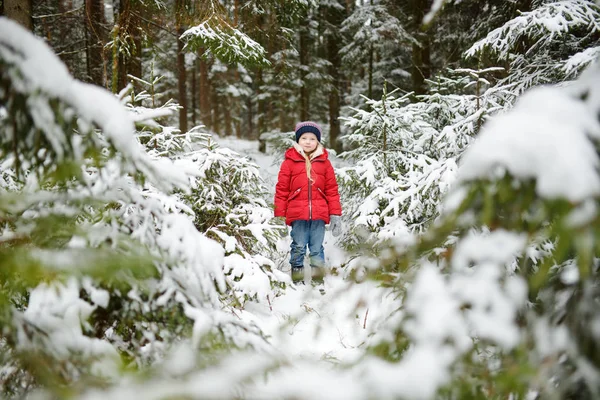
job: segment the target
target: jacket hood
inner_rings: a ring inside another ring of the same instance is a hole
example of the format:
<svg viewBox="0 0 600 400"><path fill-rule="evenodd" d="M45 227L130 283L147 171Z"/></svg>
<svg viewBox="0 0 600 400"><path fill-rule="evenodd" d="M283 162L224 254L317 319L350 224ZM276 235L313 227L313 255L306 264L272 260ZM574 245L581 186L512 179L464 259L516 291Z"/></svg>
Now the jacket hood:
<svg viewBox="0 0 600 400"><path fill-rule="evenodd" d="M305 161L305 153L301 146L297 143L294 143L292 147L288 149L285 153L285 158L290 159L296 161ZM313 160L319 158L328 159L328 153L324 146L320 142L315 151L310 155L310 159Z"/></svg>

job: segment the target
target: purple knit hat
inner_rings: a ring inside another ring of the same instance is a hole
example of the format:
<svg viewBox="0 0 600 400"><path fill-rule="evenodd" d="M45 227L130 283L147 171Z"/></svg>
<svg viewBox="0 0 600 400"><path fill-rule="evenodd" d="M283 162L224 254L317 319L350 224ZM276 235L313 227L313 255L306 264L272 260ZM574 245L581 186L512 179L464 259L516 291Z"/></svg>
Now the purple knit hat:
<svg viewBox="0 0 600 400"><path fill-rule="evenodd" d="M305 122L300 122L296 124L295 129L295 134L296 142L298 142L302 134L309 132L315 134L319 143L321 139L321 127L317 123L310 121L303 121Z"/></svg>

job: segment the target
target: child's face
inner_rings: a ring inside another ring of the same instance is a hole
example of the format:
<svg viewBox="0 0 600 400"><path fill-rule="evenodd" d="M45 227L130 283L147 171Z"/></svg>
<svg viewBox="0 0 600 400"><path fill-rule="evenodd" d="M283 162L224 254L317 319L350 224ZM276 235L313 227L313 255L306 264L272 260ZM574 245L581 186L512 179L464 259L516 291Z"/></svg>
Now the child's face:
<svg viewBox="0 0 600 400"><path fill-rule="evenodd" d="M316 135L308 132L301 135L298 142L300 146L301 146L305 153L310 153L314 151L317 147L318 145L318 141Z"/></svg>

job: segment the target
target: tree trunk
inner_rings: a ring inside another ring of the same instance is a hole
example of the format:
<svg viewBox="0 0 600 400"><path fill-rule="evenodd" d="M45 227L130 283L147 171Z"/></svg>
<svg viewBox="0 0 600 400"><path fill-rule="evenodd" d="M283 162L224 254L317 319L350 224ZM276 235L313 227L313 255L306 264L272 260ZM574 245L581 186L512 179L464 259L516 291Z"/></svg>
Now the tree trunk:
<svg viewBox="0 0 600 400"><path fill-rule="evenodd" d="M232 118L231 114L232 110L231 109L232 101L231 96L227 95L223 97L224 103L223 111L224 113L224 122L225 126L224 128L225 136L231 136L233 131L232 130Z"/></svg>
<svg viewBox="0 0 600 400"><path fill-rule="evenodd" d="M211 129L211 115L210 92L210 85L208 72L209 68L208 63L203 56L205 51L204 47L198 50L199 64L199 96L200 120L207 128Z"/></svg>
<svg viewBox="0 0 600 400"><path fill-rule="evenodd" d="M235 0L234 3L234 27L236 27L238 26L239 18L239 9L240 7L239 0Z"/></svg>
<svg viewBox="0 0 600 400"><path fill-rule="evenodd" d="M184 45L183 41L180 38L185 30L183 19L185 11L184 6L184 0L176 0L175 8L176 18L177 46L178 95L178 99L180 107L179 112L179 127L181 132L184 133L188 131L187 114L187 83L185 63L185 55L183 51Z"/></svg>
<svg viewBox="0 0 600 400"><path fill-rule="evenodd" d="M142 36L141 21L138 14L141 10L138 9L131 13L130 16L129 32L133 39L133 47L131 50L131 56L127 63L127 74L140 78L142 78Z"/></svg>
<svg viewBox="0 0 600 400"><path fill-rule="evenodd" d="M179 104L181 107L179 110L179 127L181 132L184 133L188 131L187 116L187 89L186 80L185 57L183 50L184 45L182 40L178 37L186 30L182 27L177 28L178 35L177 44L177 58L178 80L178 88Z"/></svg>
<svg viewBox="0 0 600 400"><path fill-rule="evenodd" d="M212 115L211 122L212 128L211 130L220 136L221 134L220 129L220 118L221 114L220 109L221 104L220 104L217 91L213 90L211 94L212 102Z"/></svg>
<svg viewBox="0 0 600 400"><path fill-rule="evenodd" d="M327 55L330 63L329 72L332 79L332 87L329 96L329 145L338 152L342 152L341 144L338 140L340 133L340 124L339 120L340 112L340 94L342 91L342 81L340 72L341 68L341 59L340 54L341 38L336 34L339 30L346 16L343 9L338 9L334 7L327 7L326 19L334 32L327 37Z"/></svg>
<svg viewBox="0 0 600 400"><path fill-rule="evenodd" d="M118 84L118 90L123 89L130 81L128 74L137 77L142 77L142 67L141 56L142 52L141 31L141 21L138 15L142 10L135 7L141 7L138 2L130 0L120 0L117 23L121 40L126 37L131 37L133 43L128 45L128 52L121 49L117 49L118 57L116 65L116 69Z"/></svg>
<svg viewBox="0 0 600 400"><path fill-rule="evenodd" d="M3 4L4 9L3 12L7 17L17 22L30 31L33 31L32 6L32 0L0 0Z"/></svg>
<svg viewBox="0 0 600 400"><path fill-rule="evenodd" d="M410 0L410 9L413 22L412 31L419 44L412 44L412 66L411 73L413 90L416 95L425 94L426 88L425 79L430 78L431 72L430 49L430 38L427 32L423 31L422 26L422 21L425 14L428 10L428 0Z"/></svg>
<svg viewBox="0 0 600 400"><path fill-rule="evenodd" d="M261 98L263 81L263 70L259 67L257 71L256 80L257 85L256 88L256 92L258 100L257 111L257 131L256 135L258 139L259 143L259 151L265 154L266 150L266 142L259 137L264 133L265 121L265 101Z"/></svg>
<svg viewBox="0 0 600 400"><path fill-rule="evenodd" d="M254 119L253 106L252 97L248 97L247 102L247 135L246 135L249 139L252 135L254 130Z"/></svg>
<svg viewBox="0 0 600 400"><path fill-rule="evenodd" d="M118 23L119 29L119 37L122 38L127 36L130 30L129 26L130 10L131 9L130 0L120 0L119 5ZM127 73L125 53L126 52L119 48L117 50L117 56L116 71L112 71L117 74L117 92L123 89L127 84Z"/></svg>
<svg viewBox="0 0 600 400"><path fill-rule="evenodd" d="M104 0L86 0L86 6L85 18L87 30L88 45L87 48L87 55L88 75L92 83L101 86L105 86L106 82L104 81L105 59L103 49L106 42L106 33L104 11Z"/></svg>
<svg viewBox="0 0 600 400"><path fill-rule="evenodd" d="M374 98L373 97L373 64L374 52L373 45L370 45L369 51L368 68L368 90L367 97L370 99Z"/></svg>
<svg viewBox="0 0 600 400"><path fill-rule="evenodd" d="M300 91L300 98L299 117L301 121L305 121L309 119L309 105L308 90L307 85L305 81L305 74L304 70L300 70L300 75L301 84ZM307 68L309 63L308 56L308 44L309 40L307 27L303 26L300 29L299 52L299 60L302 69Z"/></svg>
<svg viewBox="0 0 600 400"><path fill-rule="evenodd" d="M191 77L192 80L191 85L191 111L192 125L195 126L197 125L197 103L198 93L197 95L198 87L198 81L197 77L198 73L198 60L194 60Z"/></svg>
<svg viewBox="0 0 600 400"><path fill-rule="evenodd" d="M240 116L235 119L235 132L236 138L241 139L242 137L241 120L240 121L241 116Z"/></svg>

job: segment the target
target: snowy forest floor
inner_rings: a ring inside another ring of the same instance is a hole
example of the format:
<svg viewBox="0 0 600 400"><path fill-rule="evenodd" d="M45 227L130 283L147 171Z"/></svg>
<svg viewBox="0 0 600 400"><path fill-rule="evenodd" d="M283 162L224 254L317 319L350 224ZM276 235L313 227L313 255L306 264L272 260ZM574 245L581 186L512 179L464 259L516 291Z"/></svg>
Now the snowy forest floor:
<svg viewBox="0 0 600 400"><path fill-rule="evenodd" d="M305 285L289 286L283 295L262 303L248 303L241 314L241 318L255 323L266 334L271 345L285 354L302 358L333 363L344 362L352 362L363 354L361 348L369 334L373 333L375 328L371 323L372 317L376 321L385 309L391 306L392 299L387 302L382 299L382 293L370 282L361 283L353 288L354 296L346 296L340 295L349 288L342 275L326 275L324 284L325 294L321 294L318 287L313 287L310 282L310 269L305 267ZM246 157L259 166L261 175L270 191L268 201L272 203L280 161L271 155L259 153L257 141L248 141L235 138L214 138L220 146L231 149ZM329 268L337 268L344 262L347 255L337 244L334 237L327 230L324 242L326 261ZM289 274L289 246L291 241L289 236L278 243L279 259L273 260L280 270ZM336 168L342 165L342 161L331 156L332 165ZM346 304L335 304L341 300Z"/></svg>

